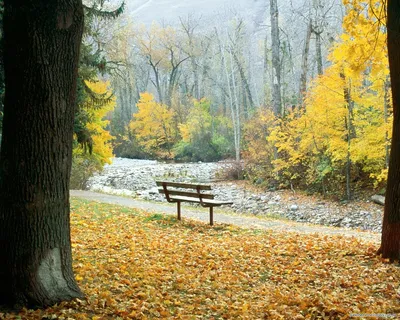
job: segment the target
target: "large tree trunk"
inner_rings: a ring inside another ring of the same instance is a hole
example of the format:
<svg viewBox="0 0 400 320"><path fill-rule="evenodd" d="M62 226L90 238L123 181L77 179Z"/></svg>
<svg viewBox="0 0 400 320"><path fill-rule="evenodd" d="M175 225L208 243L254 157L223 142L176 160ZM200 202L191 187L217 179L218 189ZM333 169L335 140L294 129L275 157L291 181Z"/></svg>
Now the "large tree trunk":
<svg viewBox="0 0 400 320"><path fill-rule="evenodd" d="M5 0L4 25L4 42L5 85L6 89L2 144L0 158L0 304L36 306L40 307L83 296L73 276L70 233L69 180L71 165L74 113L79 52L83 27L83 10L81 0L33 0L27 1Z"/></svg>
<svg viewBox="0 0 400 320"><path fill-rule="evenodd" d="M388 258L391 260L400 260L400 115L399 111L400 105L400 53L399 49L400 45L400 3L396 0L388 0L387 5L387 21L388 43L388 51L390 71L393 102L393 129L391 151L384 213L382 232L381 246L378 253L381 253L383 258Z"/></svg>

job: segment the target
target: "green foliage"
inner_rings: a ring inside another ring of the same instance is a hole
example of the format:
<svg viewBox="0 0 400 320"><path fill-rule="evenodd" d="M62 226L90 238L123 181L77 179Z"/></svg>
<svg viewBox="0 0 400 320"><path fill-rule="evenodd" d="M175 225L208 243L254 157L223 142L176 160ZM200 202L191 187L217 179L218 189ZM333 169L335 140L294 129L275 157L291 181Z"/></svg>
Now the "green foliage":
<svg viewBox="0 0 400 320"><path fill-rule="evenodd" d="M72 160L72 167L70 181L70 188L72 189L83 190L87 189L88 185L87 184L89 179L97 172L101 171L104 165L91 155L87 153L74 153Z"/></svg>
<svg viewBox="0 0 400 320"><path fill-rule="evenodd" d="M188 161L215 161L233 154L233 146L226 134L229 130L230 125L227 118L220 116L215 117L211 113L211 102L204 98L199 100L194 100L189 112L186 123L180 125L179 127L182 139L176 146L174 150L176 159Z"/></svg>
<svg viewBox="0 0 400 320"><path fill-rule="evenodd" d="M106 1L105 0L101 0L97 1L94 1L91 6L83 4L86 12L86 17L89 18L93 17L105 19L114 19L120 16L124 11L125 6L125 2L122 2L121 5L114 10L105 10L104 7L103 7Z"/></svg>
<svg viewBox="0 0 400 320"><path fill-rule="evenodd" d="M113 145L113 150L114 154L118 157L136 159L146 159L152 156L148 153L142 148L144 147L140 146L134 136L130 139L126 139L125 137L119 136L114 140Z"/></svg>
<svg viewBox="0 0 400 320"><path fill-rule="evenodd" d="M183 141L179 142L174 149L175 157L176 160L185 161L200 161L209 162L218 160L221 158L221 154L219 153L218 146L214 145L212 141L209 136L203 136L203 139L195 139L190 143Z"/></svg>

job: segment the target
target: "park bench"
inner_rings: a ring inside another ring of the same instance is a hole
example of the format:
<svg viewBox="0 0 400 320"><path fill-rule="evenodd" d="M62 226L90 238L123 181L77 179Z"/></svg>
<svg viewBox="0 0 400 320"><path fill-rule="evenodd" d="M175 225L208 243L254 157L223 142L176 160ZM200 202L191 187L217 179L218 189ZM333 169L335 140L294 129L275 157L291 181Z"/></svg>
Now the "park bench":
<svg viewBox="0 0 400 320"><path fill-rule="evenodd" d="M211 191L211 185L199 184L185 183L162 181L155 181L158 187L159 193L164 194L168 202L177 203L177 216L178 220L181 220L181 202L186 202L199 203L203 207L208 207L210 215L210 225L213 225L213 207L232 204L234 202L222 201L214 200L214 195L206 191Z"/></svg>

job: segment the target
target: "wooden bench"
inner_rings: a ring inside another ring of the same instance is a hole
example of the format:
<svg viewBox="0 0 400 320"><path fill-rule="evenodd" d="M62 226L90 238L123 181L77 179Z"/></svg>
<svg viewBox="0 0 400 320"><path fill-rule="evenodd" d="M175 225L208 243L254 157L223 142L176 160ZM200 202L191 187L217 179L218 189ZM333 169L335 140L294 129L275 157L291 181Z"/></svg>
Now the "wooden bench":
<svg viewBox="0 0 400 320"><path fill-rule="evenodd" d="M208 207L210 215L210 225L213 225L213 207L232 204L234 202L230 202L214 200L214 195L210 193L205 193L205 191L211 191L211 185L199 184L183 183L163 181L155 181L158 187L159 193L164 194L168 202L177 203L177 216L178 220L181 220L181 202L186 202L199 203L203 207Z"/></svg>

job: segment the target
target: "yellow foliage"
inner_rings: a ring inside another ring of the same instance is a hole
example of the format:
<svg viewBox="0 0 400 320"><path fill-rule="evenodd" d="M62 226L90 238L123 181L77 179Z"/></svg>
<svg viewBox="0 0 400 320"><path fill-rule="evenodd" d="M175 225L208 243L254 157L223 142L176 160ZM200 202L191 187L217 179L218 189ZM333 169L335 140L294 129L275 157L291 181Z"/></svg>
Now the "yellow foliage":
<svg viewBox="0 0 400 320"><path fill-rule="evenodd" d="M245 148L243 155L246 162L246 166L247 174L249 179L255 181L258 179L265 180L271 179L273 176L273 170L272 163L274 155L273 145L266 138L270 135L272 129L275 124L275 119L272 111L267 109L260 109L250 121L246 123L244 130Z"/></svg>
<svg viewBox="0 0 400 320"><path fill-rule="evenodd" d="M174 142L175 142L177 133L174 124L174 112L167 107L166 105L156 102L152 94L145 92L140 95L140 99L137 104L138 112L134 114L129 126L135 135L140 145L142 145L147 152L152 153L160 153L162 148L166 149L170 158L172 156L171 149Z"/></svg>
<svg viewBox="0 0 400 320"><path fill-rule="evenodd" d="M343 21L343 28L344 32L339 41L335 46L331 54L330 59L334 64L338 64L343 70L346 77L351 77L353 81L359 81L366 77L365 71L368 70L367 78L373 82L377 79L385 79L389 73L387 58L386 33L383 30L382 21L385 21L385 10L383 1L355 0L343 1L346 5L347 13Z"/></svg>
<svg viewBox="0 0 400 320"><path fill-rule="evenodd" d="M387 149L391 136L391 121L390 92L387 88L389 71L386 47L386 35L383 27L380 23L384 20L383 2L364 0L344 0L347 11L343 24L344 33L333 47L329 56L331 64L324 73L312 82L305 98L305 109L291 113L280 119L263 121L270 128L264 134L268 142L276 148L277 156L273 159L265 157L264 163L272 162L277 179L296 180L300 183L308 185L317 184L324 184L326 180L341 182L347 164L351 161L353 171L361 170L377 184L385 180ZM257 148L252 147L253 142L249 142L248 160L255 161L261 153ZM271 153L271 146L265 144L264 149Z"/></svg>
<svg viewBox="0 0 400 320"><path fill-rule="evenodd" d="M282 232L281 228L266 230L248 229L220 224L213 228L206 224L185 219L180 222L172 217L104 204L98 204L72 199L71 234L76 279L87 298L58 304L43 310L22 309L17 313L2 311L0 318L6 319L272 319L349 319L349 314L395 314L399 308L398 289L400 285L400 274L397 265L384 263L376 254L377 244L352 237L313 233Z"/></svg>
<svg viewBox="0 0 400 320"><path fill-rule="evenodd" d="M107 81L90 82L86 81L86 85L96 94L105 95L105 97L111 97L99 105L94 105L88 96L86 99L85 104L86 108L85 111L90 121L86 124L86 128L90 132L93 145L92 156L102 165L106 163L111 163L111 159L113 156L111 142L113 138L106 128L109 124L109 120L105 119L106 115L114 109L116 104L116 98L112 94L110 87L110 83ZM82 147L79 146L74 149L74 155L83 155L84 151Z"/></svg>

